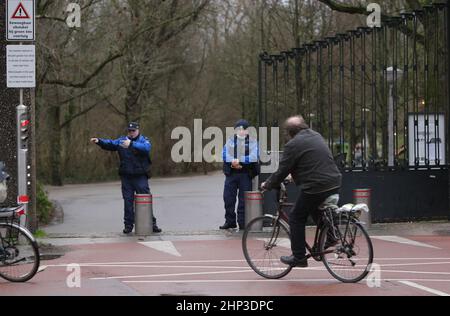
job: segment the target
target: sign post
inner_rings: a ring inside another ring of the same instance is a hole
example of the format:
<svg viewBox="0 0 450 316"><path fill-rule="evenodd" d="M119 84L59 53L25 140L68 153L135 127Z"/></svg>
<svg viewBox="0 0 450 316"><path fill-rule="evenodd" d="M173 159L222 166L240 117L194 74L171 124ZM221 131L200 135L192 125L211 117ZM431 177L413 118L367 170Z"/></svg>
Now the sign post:
<svg viewBox="0 0 450 316"><path fill-rule="evenodd" d="M23 227L27 225L27 217L29 216L28 203L30 202L31 174L33 171L29 163L29 134L32 121L29 115L30 106L26 106L24 98L24 89L34 89L36 86L36 52L34 43L35 39L35 12L36 5L35 0L7 0L5 9L6 19L6 40L10 42L17 42L6 46L6 79L7 77L6 87L12 89L19 89L19 103L16 109L16 119L17 129L16 133L17 149L17 203L25 205L26 216L22 216L20 223ZM24 42L31 42L31 44L24 45Z"/></svg>

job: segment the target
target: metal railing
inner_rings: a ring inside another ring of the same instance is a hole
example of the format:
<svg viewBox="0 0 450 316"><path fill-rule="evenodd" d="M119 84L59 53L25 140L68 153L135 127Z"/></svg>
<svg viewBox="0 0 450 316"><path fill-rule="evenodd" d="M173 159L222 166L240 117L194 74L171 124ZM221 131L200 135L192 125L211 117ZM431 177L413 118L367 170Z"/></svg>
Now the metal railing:
<svg viewBox="0 0 450 316"><path fill-rule="evenodd" d="M436 3L410 13L405 13L387 20L378 28L363 27L317 41L275 55L261 53L259 65L259 126L279 126L282 120L291 115L302 114L311 127L323 135L344 170L398 170L447 168L449 157L449 108L450 104L449 81L449 49L448 8L446 3Z"/></svg>

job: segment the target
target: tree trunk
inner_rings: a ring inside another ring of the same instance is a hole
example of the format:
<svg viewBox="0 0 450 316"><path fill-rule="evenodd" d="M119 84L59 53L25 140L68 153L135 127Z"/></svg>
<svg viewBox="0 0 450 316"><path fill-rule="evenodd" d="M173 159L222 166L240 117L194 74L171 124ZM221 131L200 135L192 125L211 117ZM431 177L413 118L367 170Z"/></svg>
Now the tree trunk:
<svg viewBox="0 0 450 316"><path fill-rule="evenodd" d="M63 183L62 178L62 172L61 165L62 161L61 144L60 114L60 106L54 106L50 108L49 123L51 127L50 130L50 142L51 180L51 184L55 186L62 186Z"/></svg>

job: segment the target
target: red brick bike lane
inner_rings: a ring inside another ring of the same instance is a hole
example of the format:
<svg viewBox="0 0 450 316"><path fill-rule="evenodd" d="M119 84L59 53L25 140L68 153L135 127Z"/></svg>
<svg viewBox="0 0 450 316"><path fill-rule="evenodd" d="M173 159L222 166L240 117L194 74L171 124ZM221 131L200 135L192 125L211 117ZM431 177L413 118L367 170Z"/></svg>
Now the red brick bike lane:
<svg viewBox="0 0 450 316"><path fill-rule="evenodd" d="M71 246L63 257L50 261L43 261L41 266L44 270L31 281L25 284L12 284L0 279L0 295L35 295L76 296L80 295L97 296L101 295L112 296L144 295L149 296L229 296L233 297L260 296L303 296L326 295L389 296L412 295L417 296L450 295L450 237L441 236L400 238L395 236L373 237L375 253L375 263L380 266L380 283L372 279L369 285L365 280L357 284L344 284L332 278L322 263L311 260L309 269L295 269L287 276L280 280L267 280L257 275L247 264L243 255L240 239L180 241L161 241L142 243L137 241L101 244L75 245Z"/></svg>

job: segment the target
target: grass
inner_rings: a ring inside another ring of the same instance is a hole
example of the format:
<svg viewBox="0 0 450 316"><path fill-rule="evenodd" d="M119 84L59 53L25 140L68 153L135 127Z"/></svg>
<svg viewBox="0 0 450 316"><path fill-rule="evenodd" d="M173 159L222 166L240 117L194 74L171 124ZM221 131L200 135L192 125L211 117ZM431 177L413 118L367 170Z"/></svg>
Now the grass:
<svg viewBox="0 0 450 316"><path fill-rule="evenodd" d="M45 238L47 237L47 233L45 231L41 230L37 230L34 234L34 237L37 238Z"/></svg>

